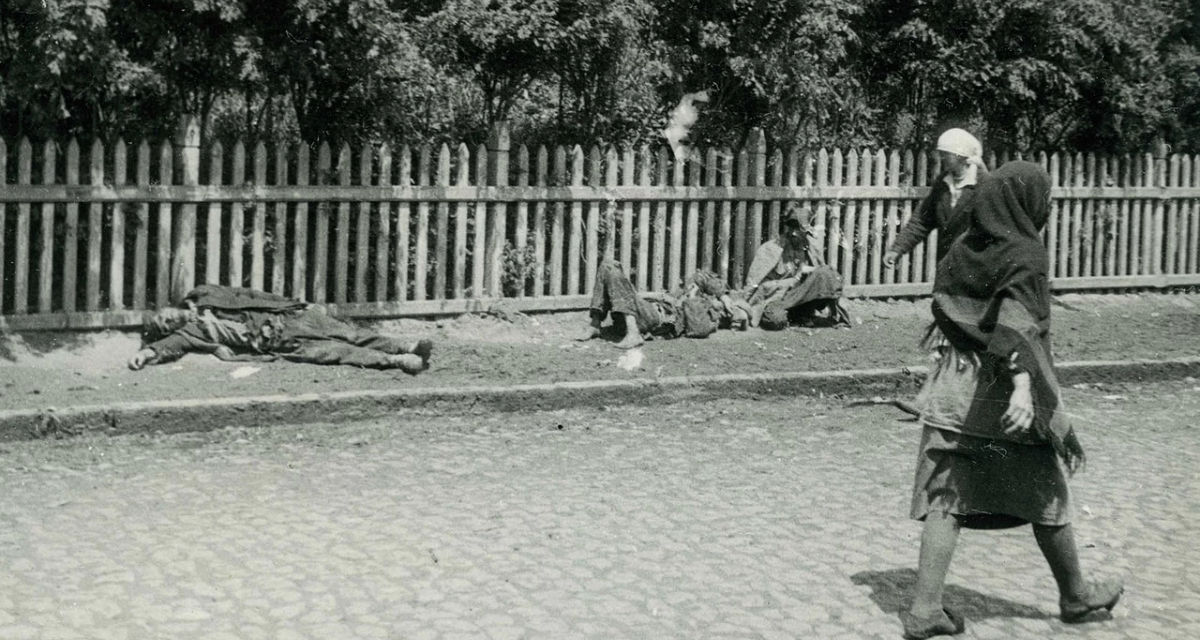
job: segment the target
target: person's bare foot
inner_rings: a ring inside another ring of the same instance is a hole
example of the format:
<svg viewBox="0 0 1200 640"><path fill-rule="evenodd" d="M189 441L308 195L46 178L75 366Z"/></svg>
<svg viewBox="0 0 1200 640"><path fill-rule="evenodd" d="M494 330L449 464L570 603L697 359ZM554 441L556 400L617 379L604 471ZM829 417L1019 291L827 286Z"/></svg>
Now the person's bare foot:
<svg viewBox="0 0 1200 640"><path fill-rule="evenodd" d="M388 363L394 368L398 368L411 375L419 373L427 368L427 361L414 353L408 353L406 354L396 354L388 356Z"/></svg>
<svg viewBox="0 0 1200 640"><path fill-rule="evenodd" d="M1110 579L1090 582L1086 586L1087 591L1079 601L1060 599L1060 619L1069 624L1078 623L1086 620L1090 614L1103 610L1110 611L1117 603L1123 593L1124 588L1123 583L1120 579Z"/></svg>
<svg viewBox="0 0 1200 640"><path fill-rule="evenodd" d="M631 349L643 345L644 341L640 333L632 333L626 335L622 340L614 345L616 347L622 349Z"/></svg>
<svg viewBox="0 0 1200 640"><path fill-rule="evenodd" d="M587 327L589 328L574 339L577 341L587 341L598 338L600 337L601 333L600 327L594 325Z"/></svg>

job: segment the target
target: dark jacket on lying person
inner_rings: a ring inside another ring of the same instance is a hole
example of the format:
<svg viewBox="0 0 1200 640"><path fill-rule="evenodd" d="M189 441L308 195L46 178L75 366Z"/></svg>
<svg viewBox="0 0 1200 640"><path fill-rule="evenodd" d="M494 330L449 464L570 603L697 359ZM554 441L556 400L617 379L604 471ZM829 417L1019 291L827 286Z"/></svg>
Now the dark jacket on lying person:
<svg viewBox="0 0 1200 640"><path fill-rule="evenodd" d="M159 364L173 361L190 352L209 353L227 361L269 361L277 358L317 364L340 364L379 369L399 368L412 374L427 368L432 345L428 340L406 341L365 330L330 316L324 307L257 290L208 284L195 288L184 297L179 307L163 309L146 320L143 329L143 347L129 362L130 368L139 369L146 364Z"/></svg>

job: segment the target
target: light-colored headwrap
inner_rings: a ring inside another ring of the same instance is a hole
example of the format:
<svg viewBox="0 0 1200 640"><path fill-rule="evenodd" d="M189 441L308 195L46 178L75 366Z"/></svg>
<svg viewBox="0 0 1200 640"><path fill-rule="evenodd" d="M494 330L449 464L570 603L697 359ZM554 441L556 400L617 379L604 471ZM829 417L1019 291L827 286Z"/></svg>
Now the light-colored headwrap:
<svg viewBox="0 0 1200 640"><path fill-rule="evenodd" d="M963 187L976 184L978 169L988 170L982 158L982 146L979 140L965 130L958 128L951 128L942 133L938 138L936 150L952 153L966 158L968 163L960 175L947 174L944 179L950 188L950 198L951 206L956 206Z"/></svg>
<svg viewBox="0 0 1200 640"><path fill-rule="evenodd" d="M937 150L952 153L982 164L982 145L977 138L965 130L958 128L951 128L942 133L938 138L936 148Z"/></svg>

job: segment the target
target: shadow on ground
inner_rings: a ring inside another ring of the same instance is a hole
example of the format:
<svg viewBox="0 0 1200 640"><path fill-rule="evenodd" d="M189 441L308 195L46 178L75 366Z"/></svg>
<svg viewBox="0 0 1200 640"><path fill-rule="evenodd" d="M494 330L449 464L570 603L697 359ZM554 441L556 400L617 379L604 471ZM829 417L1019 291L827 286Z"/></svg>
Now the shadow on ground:
<svg viewBox="0 0 1200 640"><path fill-rule="evenodd" d="M969 619L980 620L988 618L1025 618L1044 619L1054 617L1052 614L1037 608L984 594L973 590L953 585L946 585L944 599L945 606L954 610ZM861 586L869 586L872 590L870 597L884 613L895 614L908 605L909 595L916 580L916 570L906 568L881 571L864 571L851 576L852 583Z"/></svg>

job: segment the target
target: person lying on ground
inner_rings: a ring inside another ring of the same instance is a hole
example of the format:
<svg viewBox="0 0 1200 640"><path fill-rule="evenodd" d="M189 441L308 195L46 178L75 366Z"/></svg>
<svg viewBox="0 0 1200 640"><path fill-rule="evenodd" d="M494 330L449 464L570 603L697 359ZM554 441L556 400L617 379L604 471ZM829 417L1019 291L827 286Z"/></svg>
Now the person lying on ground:
<svg viewBox="0 0 1200 640"><path fill-rule="evenodd" d="M982 146L979 140L963 129L950 128L938 137L936 148L940 158L942 170L928 194L919 205L916 211L884 254L883 263L889 269L894 268L896 260L921 244L932 231L937 230L936 261L941 261L955 238L966 229L968 216L965 212L973 202L977 180L988 171L982 159Z"/></svg>
<svg viewBox="0 0 1200 640"><path fill-rule="evenodd" d="M317 364L338 364L378 369L398 369L414 375L428 367L433 344L430 340L407 341L366 330L330 316L324 307L257 290L207 284L197 287L188 293L178 307L165 308L150 316L143 324L142 347L127 363L132 370L139 370L148 364L161 364L177 360L188 352L209 353L225 361L271 361L276 359Z"/></svg>
<svg viewBox="0 0 1200 640"><path fill-rule="evenodd" d="M697 272L686 289L674 293L658 292L638 293L619 263L610 259L604 259L598 268L590 306L590 321L587 329L577 340L585 341L600 337L602 323L611 314L613 323L623 337L615 346L626 349L642 345L646 338L705 337L726 321L729 308L743 317L747 316L728 295L723 285L715 275L707 272Z"/></svg>
<svg viewBox="0 0 1200 640"><path fill-rule="evenodd" d="M843 284L841 275L837 271L826 265L817 251L810 225L801 212L791 209L781 222L778 235L758 247L747 273L745 284L741 294L753 310L750 325L772 330L781 329L823 308L828 310L828 316L836 324L849 325L849 316L841 302Z"/></svg>

